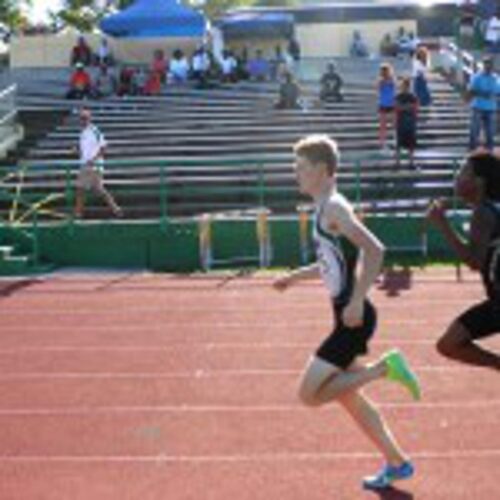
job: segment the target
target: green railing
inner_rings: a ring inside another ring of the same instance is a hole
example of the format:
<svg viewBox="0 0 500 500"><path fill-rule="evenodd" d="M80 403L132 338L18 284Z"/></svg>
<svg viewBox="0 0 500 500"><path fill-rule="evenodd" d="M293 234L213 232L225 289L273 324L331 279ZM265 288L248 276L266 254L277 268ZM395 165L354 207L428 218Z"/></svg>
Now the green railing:
<svg viewBox="0 0 500 500"><path fill-rule="evenodd" d="M125 208L125 219L129 210L142 208L139 200L150 199L156 208L156 216L147 219L157 219L163 231L175 213L174 209L181 200L192 200L193 205L198 203L200 210L192 209L192 215L208 212L238 212L243 213L247 210L288 206L293 211L305 201L299 195L293 179L292 160L290 156L264 156L217 160L183 159L179 161L163 160L133 160L107 161L106 168L111 174L119 168L124 176L133 169L140 179L131 178L132 187L113 185L111 190ZM73 215L75 196L75 180L79 166L78 162L66 162L25 165L16 169L0 169L0 201L5 207L9 205L8 215L1 222L3 228L21 232L32 241L34 260L38 260L39 251L38 226L42 220L51 220L67 226L69 234L73 232L76 221ZM377 162L388 162L387 156L382 154L344 155L341 163L346 166L339 169L339 187L354 203L357 209L361 212L369 190L382 200L394 193L394 189L405 190L408 198L415 196L413 178L426 179L426 175L413 172L403 167L397 171L391 171L386 180L393 185L380 184L380 177ZM57 189L38 192L26 188L30 174L39 172L58 185ZM447 165L441 177L447 177L450 186L458 168L459 158L452 155L435 158ZM453 198L453 221L459 225L459 204L450 188L449 193ZM196 176L196 185L188 185L181 183L183 176ZM288 174L287 182L273 180L273 175ZM233 185L224 180L232 168ZM213 175L221 174L220 180L213 181Z"/></svg>

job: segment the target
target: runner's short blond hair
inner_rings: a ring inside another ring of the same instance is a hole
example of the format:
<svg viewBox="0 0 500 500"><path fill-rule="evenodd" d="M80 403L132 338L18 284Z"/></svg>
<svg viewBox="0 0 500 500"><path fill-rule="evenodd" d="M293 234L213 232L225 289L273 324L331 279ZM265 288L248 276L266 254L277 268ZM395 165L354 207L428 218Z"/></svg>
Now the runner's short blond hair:
<svg viewBox="0 0 500 500"><path fill-rule="evenodd" d="M324 163L327 167L327 172L331 177L336 172L339 162L339 154L337 142L325 134L314 134L306 137L300 140L294 145L294 155L306 157L312 164Z"/></svg>

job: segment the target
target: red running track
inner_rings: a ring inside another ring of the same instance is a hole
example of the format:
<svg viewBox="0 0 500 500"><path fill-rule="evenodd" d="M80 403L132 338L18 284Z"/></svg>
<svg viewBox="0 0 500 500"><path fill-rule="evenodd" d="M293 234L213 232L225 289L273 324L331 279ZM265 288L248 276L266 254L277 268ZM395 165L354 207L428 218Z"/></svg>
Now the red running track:
<svg viewBox="0 0 500 500"><path fill-rule="evenodd" d="M500 471L500 393L498 374L449 362L435 353L434 342L454 316L483 295L479 282L469 273L458 283L451 269L391 273L372 293L380 313L380 328L372 346L372 358L395 346L404 350L421 377L425 396L421 403L413 403L396 385L381 381L368 389L417 465L417 476L382 496L360 489L360 478L380 466L380 457L336 404L317 410L301 407L296 396L297 381L306 360L331 325L327 297L319 282L307 282L281 295L270 287L271 277L178 277L142 274L62 274L41 280L0 284L1 331L0 336L0 500L267 500L273 498L288 500L351 500L371 498L434 500L493 500L500 497L497 476ZM500 337L488 340L487 345L500 350Z"/></svg>

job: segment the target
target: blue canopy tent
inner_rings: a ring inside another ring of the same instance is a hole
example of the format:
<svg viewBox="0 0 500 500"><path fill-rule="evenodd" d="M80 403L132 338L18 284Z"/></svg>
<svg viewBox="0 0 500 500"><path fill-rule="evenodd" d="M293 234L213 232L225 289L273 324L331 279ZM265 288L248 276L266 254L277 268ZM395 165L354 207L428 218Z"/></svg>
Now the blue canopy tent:
<svg viewBox="0 0 500 500"><path fill-rule="evenodd" d="M294 17L292 14L279 12L249 12L245 13L238 13L226 16L218 23L218 27L222 30L224 36L230 39L250 37L261 38L285 38L291 36L294 30Z"/></svg>
<svg viewBox="0 0 500 500"><path fill-rule="evenodd" d="M103 32L113 37L132 38L173 37L200 37L204 35L206 26L206 21L203 15L196 11L183 5L177 0L137 0L134 4L120 12L106 17L101 22L100 26Z"/></svg>

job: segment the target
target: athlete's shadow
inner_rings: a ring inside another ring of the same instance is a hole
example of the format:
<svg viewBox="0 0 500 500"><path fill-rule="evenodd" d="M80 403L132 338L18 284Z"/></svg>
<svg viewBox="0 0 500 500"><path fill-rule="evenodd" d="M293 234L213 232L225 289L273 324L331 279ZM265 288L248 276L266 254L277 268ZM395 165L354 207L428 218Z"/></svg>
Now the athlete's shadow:
<svg viewBox="0 0 500 500"><path fill-rule="evenodd" d="M411 493L393 486L391 486L381 490L370 490L373 494L377 496L382 500L413 500L415 496Z"/></svg>
<svg viewBox="0 0 500 500"><path fill-rule="evenodd" d="M40 281L36 279L18 279L20 280L15 280L11 282L0 283L0 300L5 297L9 297L22 290L28 288Z"/></svg>
<svg viewBox="0 0 500 500"><path fill-rule="evenodd" d="M396 297L400 295L401 291L410 289L412 285L412 271L407 267L397 269L390 267L385 270L380 283L378 289L386 291L388 297Z"/></svg>

